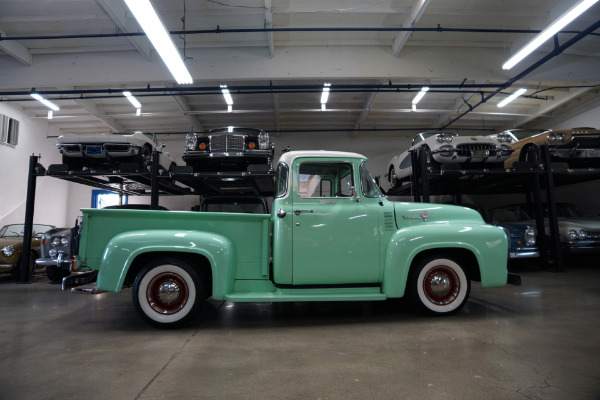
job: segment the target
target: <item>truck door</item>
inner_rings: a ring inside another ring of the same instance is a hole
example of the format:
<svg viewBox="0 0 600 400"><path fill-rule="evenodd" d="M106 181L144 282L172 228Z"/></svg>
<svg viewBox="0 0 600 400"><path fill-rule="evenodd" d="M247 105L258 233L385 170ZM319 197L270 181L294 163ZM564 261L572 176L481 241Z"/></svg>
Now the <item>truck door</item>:
<svg viewBox="0 0 600 400"><path fill-rule="evenodd" d="M293 285L357 284L378 282L379 276L379 233L378 208L371 203L364 201L357 201L351 193L356 181L352 162L320 162L312 160L298 163L298 180L294 188L293 199Z"/></svg>

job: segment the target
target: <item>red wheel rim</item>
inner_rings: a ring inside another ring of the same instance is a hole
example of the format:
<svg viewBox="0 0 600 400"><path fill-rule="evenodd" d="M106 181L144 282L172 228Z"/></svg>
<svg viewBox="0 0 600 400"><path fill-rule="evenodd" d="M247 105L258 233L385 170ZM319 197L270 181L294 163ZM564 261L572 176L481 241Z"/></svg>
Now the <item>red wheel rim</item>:
<svg viewBox="0 0 600 400"><path fill-rule="evenodd" d="M185 279L179 275L172 272L165 272L154 276L149 283L146 292L146 299L151 308L158 313L164 315L171 315L180 311L187 304L189 290Z"/></svg>
<svg viewBox="0 0 600 400"><path fill-rule="evenodd" d="M423 288L425 295L430 302L437 305L449 305L457 298L461 287L459 278L455 271L447 266L441 265L435 267L428 271L423 281Z"/></svg>

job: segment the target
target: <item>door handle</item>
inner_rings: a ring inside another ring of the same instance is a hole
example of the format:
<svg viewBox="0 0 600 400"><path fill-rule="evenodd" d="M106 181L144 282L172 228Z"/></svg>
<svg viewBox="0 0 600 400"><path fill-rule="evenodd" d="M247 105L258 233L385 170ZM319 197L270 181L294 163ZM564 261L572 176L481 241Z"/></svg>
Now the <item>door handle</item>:
<svg viewBox="0 0 600 400"><path fill-rule="evenodd" d="M312 213L313 211L314 210L306 209L296 209L295 211L294 209L294 214L297 216L304 212L307 213Z"/></svg>

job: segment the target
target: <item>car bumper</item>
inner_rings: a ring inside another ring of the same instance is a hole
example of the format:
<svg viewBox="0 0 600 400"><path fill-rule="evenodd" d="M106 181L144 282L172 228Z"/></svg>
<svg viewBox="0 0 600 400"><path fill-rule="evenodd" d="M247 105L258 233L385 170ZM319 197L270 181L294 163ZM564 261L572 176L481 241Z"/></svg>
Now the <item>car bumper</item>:
<svg viewBox="0 0 600 400"><path fill-rule="evenodd" d="M600 252L600 242L596 241L580 241L574 242L568 242L564 244L563 249L565 252L575 254L580 254L595 253Z"/></svg>
<svg viewBox="0 0 600 400"><path fill-rule="evenodd" d="M554 149L550 151L552 156L558 159L568 160L571 159L600 159L600 149Z"/></svg>
<svg viewBox="0 0 600 400"><path fill-rule="evenodd" d="M539 250L535 249L517 249L509 252L509 258L512 259L532 258L536 258L541 256Z"/></svg>
<svg viewBox="0 0 600 400"><path fill-rule="evenodd" d="M130 157L139 154L141 147L136 145L128 144L65 144L57 146L65 156L76 158L96 158L100 159L107 158L117 158Z"/></svg>
<svg viewBox="0 0 600 400"><path fill-rule="evenodd" d="M55 266L67 269L70 269L71 264L71 260L67 258L67 259L60 257L54 259L52 258L40 258L36 259L35 264L36 262L36 266Z"/></svg>
<svg viewBox="0 0 600 400"><path fill-rule="evenodd" d="M273 152L270 148L265 150L248 150L241 152L218 152L196 151L187 151L183 156L183 160L192 160L213 159L217 159L221 158L225 159L230 158L260 157L273 157Z"/></svg>
<svg viewBox="0 0 600 400"><path fill-rule="evenodd" d="M488 154L485 152L473 152L469 155L461 155L458 150L448 151L440 151L442 150L432 152L432 156L434 160L440 163L502 163L509 158L510 154L503 154L499 151Z"/></svg>

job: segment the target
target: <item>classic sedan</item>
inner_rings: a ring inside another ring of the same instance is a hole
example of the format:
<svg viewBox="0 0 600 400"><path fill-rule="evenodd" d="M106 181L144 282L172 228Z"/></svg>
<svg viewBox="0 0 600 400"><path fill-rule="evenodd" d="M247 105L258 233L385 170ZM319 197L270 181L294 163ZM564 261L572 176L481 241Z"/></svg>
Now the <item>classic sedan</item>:
<svg viewBox="0 0 600 400"><path fill-rule="evenodd" d="M388 167L388 178L391 188L399 186L410 178L412 171L411 153L421 147L425 148L428 165L432 168L439 168L440 164L450 163L465 166L472 166L476 165L481 168L500 167L513 151L509 144L511 140L508 135L499 134L494 137L484 136L460 136L454 133L445 133L426 132L417 134L413 139L410 148L399 155L392 158Z"/></svg>
<svg viewBox="0 0 600 400"><path fill-rule="evenodd" d="M588 216L582 213L575 205L567 203L557 203L557 215L559 234L561 246L567 253L577 253L596 252L600 251L600 219ZM519 204L517 205L510 205L496 208L491 211L491 218L501 223L510 222L519 222L534 226L535 224L535 214L534 205L530 204ZM546 235L550 234L548 215L548 209L544 206L545 224Z"/></svg>
<svg viewBox="0 0 600 400"><path fill-rule="evenodd" d="M4 226L0 230L0 273L11 273L14 278L18 278L23 246L24 230L24 224L12 224ZM40 252L40 240L43 233L56 227L49 225L33 224L33 233L31 247L31 253L29 267L30 273L34 271L35 267L35 260Z"/></svg>
<svg viewBox="0 0 600 400"><path fill-rule="evenodd" d="M56 145L62 155L63 164L67 165L70 170L80 170L85 167L90 168L99 168L118 169L122 163L132 163L137 164L139 170L146 171L151 167L151 158L154 150L158 150L160 169L168 171L173 169L176 163L168 152L162 151L162 147L157 144L156 138L153 134L137 132L133 134L67 134L59 136Z"/></svg>
<svg viewBox="0 0 600 400"><path fill-rule="evenodd" d="M192 167L195 172L229 172L234 171L239 172L254 171L270 171L274 153L274 146L270 139L269 133L259 129L236 127L231 126L211 130L207 133L189 133L186 137L186 145L183 159L187 165Z"/></svg>
<svg viewBox="0 0 600 400"><path fill-rule="evenodd" d="M589 128L573 128L575 129L557 130L519 129L505 131L500 133L511 137L511 146L514 150L513 154L505 161L505 168L512 168L516 161L526 161L540 163L541 159L539 149L541 145L547 145L553 162L566 162L570 168L600 166L600 130Z"/></svg>
<svg viewBox="0 0 600 400"><path fill-rule="evenodd" d="M540 255L539 249L536 244L536 229L530 224L511 222L500 222L491 220L484 208L478 205L470 204L459 204L459 205L473 209L479 212L486 223L490 224L494 224L504 229L509 239L509 259L534 258L539 257Z"/></svg>

